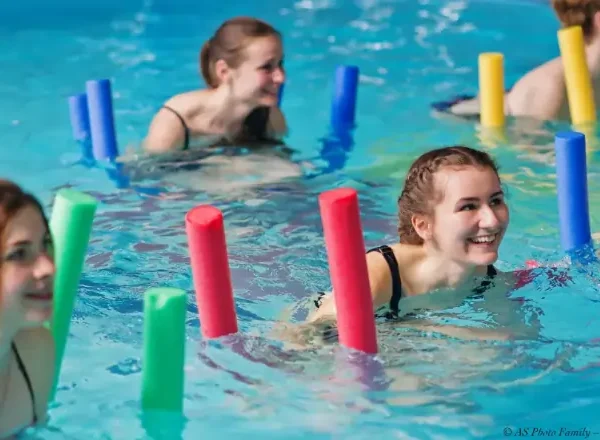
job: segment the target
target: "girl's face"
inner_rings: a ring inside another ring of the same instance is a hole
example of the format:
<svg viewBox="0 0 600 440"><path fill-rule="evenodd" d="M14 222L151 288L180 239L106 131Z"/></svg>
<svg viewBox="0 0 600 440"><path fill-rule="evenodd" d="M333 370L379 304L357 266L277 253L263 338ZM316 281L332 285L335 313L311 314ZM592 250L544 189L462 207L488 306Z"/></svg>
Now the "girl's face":
<svg viewBox="0 0 600 440"><path fill-rule="evenodd" d="M435 246L452 260L462 264L480 266L492 264L498 259L498 250L509 223L509 212L498 177L492 169L468 166L457 169L443 169L436 173L435 178L436 191L440 196L440 202L435 206L430 239Z"/></svg>
<svg viewBox="0 0 600 440"><path fill-rule="evenodd" d="M4 232L0 270L0 312L2 321L9 321L17 328L35 327L40 325L51 318L53 301L53 286L55 270L51 237L42 216L37 207L29 205L22 208L7 224Z"/></svg>
<svg viewBox="0 0 600 440"><path fill-rule="evenodd" d="M245 49L245 59L240 66L233 71L232 86L237 96L255 105L271 107L277 106L279 90L285 79L285 75L283 67L283 49L280 39L274 36L255 38Z"/></svg>

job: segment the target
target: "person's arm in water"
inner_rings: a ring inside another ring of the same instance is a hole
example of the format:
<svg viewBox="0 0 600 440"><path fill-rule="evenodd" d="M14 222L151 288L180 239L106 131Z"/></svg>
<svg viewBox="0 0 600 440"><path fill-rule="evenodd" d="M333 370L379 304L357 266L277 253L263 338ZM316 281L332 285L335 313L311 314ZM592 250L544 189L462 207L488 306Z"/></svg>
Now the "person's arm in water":
<svg viewBox="0 0 600 440"><path fill-rule="evenodd" d="M288 135L288 129L285 117L281 111L278 107L273 107L269 113L269 119L268 121L267 132L269 136L279 140Z"/></svg>
<svg viewBox="0 0 600 440"><path fill-rule="evenodd" d="M459 116L466 116L481 115L481 107L480 94L471 99L466 99L459 102L453 105L449 109L449 113ZM509 115L509 93L506 93L504 101L505 103L504 107L505 115Z"/></svg>
<svg viewBox="0 0 600 440"><path fill-rule="evenodd" d="M559 60L553 60L530 73L517 82L511 91L508 102L511 115L520 118L525 118L530 120L539 122L556 120L562 118L563 107L566 103L566 91L563 70Z"/></svg>
<svg viewBox="0 0 600 440"><path fill-rule="evenodd" d="M389 268L383 256L377 252L369 252L366 256L369 281L374 311L390 301L392 296L392 280ZM333 292L324 298L319 308L307 318L307 322L319 322L331 320L332 321L336 320L336 313Z"/></svg>

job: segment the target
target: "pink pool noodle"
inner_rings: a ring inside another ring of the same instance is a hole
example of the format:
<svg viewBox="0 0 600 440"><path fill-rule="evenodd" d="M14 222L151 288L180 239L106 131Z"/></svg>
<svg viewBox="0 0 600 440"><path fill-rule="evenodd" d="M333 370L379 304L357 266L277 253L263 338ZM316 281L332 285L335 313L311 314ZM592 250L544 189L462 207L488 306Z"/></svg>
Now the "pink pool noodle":
<svg viewBox="0 0 600 440"><path fill-rule="evenodd" d="M205 338L216 338L237 332L238 330L230 271L227 251L222 212L213 206L205 205L199 205L188 212L185 217L186 229L194 286L202 333Z"/></svg>
<svg viewBox="0 0 600 440"><path fill-rule="evenodd" d="M324 232L336 308L340 343L346 347L373 354L378 352L374 313L368 275L364 242L359 210L357 192L353 189L340 188L322 193L319 197L319 203Z"/></svg>

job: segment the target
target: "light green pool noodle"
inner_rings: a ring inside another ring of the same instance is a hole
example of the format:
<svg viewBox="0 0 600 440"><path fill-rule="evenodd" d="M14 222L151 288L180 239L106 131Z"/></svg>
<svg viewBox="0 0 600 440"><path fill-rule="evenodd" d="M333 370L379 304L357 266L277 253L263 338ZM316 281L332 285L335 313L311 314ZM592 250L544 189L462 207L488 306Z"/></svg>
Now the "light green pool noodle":
<svg viewBox="0 0 600 440"><path fill-rule="evenodd" d="M98 201L91 196L71 189L62 189L57 192L53 206L50 222L50 229L53 240L56 269L54 284L54 307L51 328L55 341L56 348L55 377L51 395L53 400L58 382L76 296L88 246L90 235Z"/></svg>
<svg viewBox="0 0 600 440"><path fill-rule="evenodd" d="M186 294L184 290L173 288L152 288L145 291L144 306L144 357L142 363L142 410L160 410L176 412L183 412L184 373L185 340Z"/></svg>

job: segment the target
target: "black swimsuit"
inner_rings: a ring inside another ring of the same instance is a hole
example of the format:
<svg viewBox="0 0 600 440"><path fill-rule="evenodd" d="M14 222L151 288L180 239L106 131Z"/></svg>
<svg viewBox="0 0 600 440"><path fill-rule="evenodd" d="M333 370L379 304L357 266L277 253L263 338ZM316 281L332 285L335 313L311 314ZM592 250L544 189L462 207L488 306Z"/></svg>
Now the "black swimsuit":
<svg viewBox="0 0 600 440"><path fill-rule="evenodd" d="M476 95L462 94L463 95L458 95L448 100L435 102L430 105L435 110L439 112L451 114L456 117L461 118L466 120L479 121L480 117L480 113L478 112L475 114L456 114L452 112L452 109L455 105L464 101L468 101L476 98ZM505 91L507 95L511 90L510 88Z"/></svg>
<svg viewBox="0 0 600 440"><path fill-rule="evenodd" d="M389 305L389 311L377 317L384 317L388 319L398 319L399 310L399 303L402 296L402 289L398 263L393 251L388 245L383 245L369 250L367 253L377 251L383 255L390 269L392 280L392 296ZM484 280L480 285L473 290L473 294L480 295L491 285L493 279L498 273L492 264L487 267L487 275L488 279ZM319 292L319 296L314 302L316 307L319 308L321 304L325 292Z"/></svg>
<svg viewBox="0 0 600 440"><path fill-rule="evenodd" d="M268 137L267 132L270 110L268 107L258 107L249 114L244 122L242 132L235 140L241 143L254 142L262 142L260 143L272 142L273 140ZM162 108L169 110L179 119L184 129L184 133L185 133L183 150L188 150L191 137L190 130L182 116L175 110L168 106L164 105Z"/></svg>
<svg viewBox="0 0 600 440"><path fill-rule="evenodd" d="M33 425L37 424L38 418L37 419L35 397L32 384L30 378L28 374L25 366L14 342L11 345L13 351L18 365L19 370L22 374L28 388L32 404L33 418Z"/></svg>

